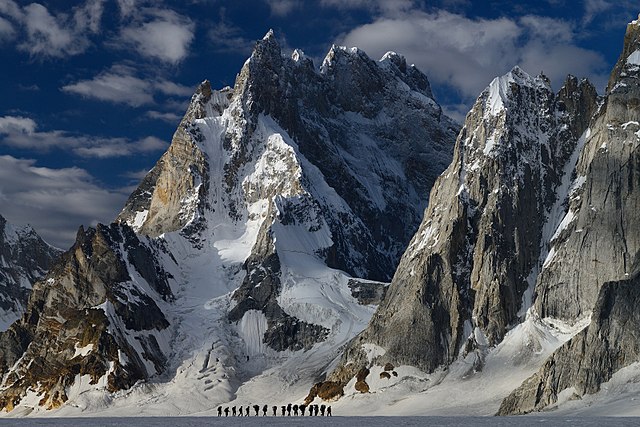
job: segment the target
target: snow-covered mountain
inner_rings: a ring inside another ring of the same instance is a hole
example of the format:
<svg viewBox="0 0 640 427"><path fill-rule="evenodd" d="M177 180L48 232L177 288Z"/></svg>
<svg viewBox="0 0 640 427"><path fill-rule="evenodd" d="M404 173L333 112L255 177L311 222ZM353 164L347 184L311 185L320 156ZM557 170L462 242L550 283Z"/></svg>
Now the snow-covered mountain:
<svg viewBox="0 0 640 427"><path fill-rule="evenodd" d="M457 128L434 100L426 76L393 52L374 62L360 50L333 46L318 70L300 50L284 58L271 31L257 45L238 76L234 87L214 91L207 80L199 86L168 150L131 196L115 224L79 231L76 243L35 287L25 315L0 337L0 367L4 375L0 389L0 402L15 415L59 407L62 414L143 406L143 414L178 414L201 411L229 401L247 405L260 389L274 403L304 398L310 384L320 378L341 347L365 327L412 235L418 228L433 182L450 162Z"/></svg>
<svg viewBox="0 0 640 427"><path fill-rule="evenodd" d="M335 398L345 394L367 406L372 399L357 396L358 392L388 393L409 388L412 404L423 404L422 413L445 413L472 406L484 413L515 414L568 406L579 409L583 396L592 406L598 399L585 397L596 392L622 368L632 369L619 377L636 383L640 355L638 347L637 283L640 235L637 231L640 198L637 148L640 141L638 109L640 61L640 20L628 25L623 52L612 74L605 98L598 98L592 84L569 77L558 93L554 95L545 76L531 77L518 68L494 80L479 97L457 139L453 162L434 185L425 217L401 261L386 296L367 327L347 347L338 366L311 391L324 398ZM382 375L392 368L401 373L398 379ZM480 397L468 397L474 389Z"/></svg>
<svg viewBox="0 0 640 427"><path fill-rule="evenodd" d="M18 227L9 223L0 214L0 330L6 330L10 324L17 320L25 309L31 288L33 283L44 276L51 266L55 258L59 256L62 252L43 241L31 226Z"/></svg>

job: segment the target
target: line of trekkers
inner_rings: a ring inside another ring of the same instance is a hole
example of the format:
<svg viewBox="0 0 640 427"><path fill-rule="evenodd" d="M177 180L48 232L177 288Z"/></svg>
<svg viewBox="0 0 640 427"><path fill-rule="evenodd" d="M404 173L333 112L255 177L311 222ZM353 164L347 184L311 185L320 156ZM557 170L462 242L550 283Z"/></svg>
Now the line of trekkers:
<svg viewBox="0 0 640 427"><path fill-rule="evenodd" d="M300 416L305 416L308 408L308 416L332 416L332 411L331 406L321 405L298 405L287 404L289 405L279 407L281 416ZM252 407L256 417L260 415L260 405L254 405L245 407L241 406L224 407L220 406L217 409L218 417L222 417L223 413L225 417L232 416L250 416L251 414L250 410ZM267 416L269 407L266 404L262 406L262 416ZM273 416L278 416L278 407L274 405L271 407Z"/></svg>

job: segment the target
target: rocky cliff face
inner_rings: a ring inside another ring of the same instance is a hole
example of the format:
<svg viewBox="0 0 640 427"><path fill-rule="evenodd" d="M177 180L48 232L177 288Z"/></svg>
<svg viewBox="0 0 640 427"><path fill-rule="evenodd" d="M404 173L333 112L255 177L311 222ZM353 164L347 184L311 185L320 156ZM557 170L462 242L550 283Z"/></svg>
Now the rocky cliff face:
<svg viewBox="0 0 640 427"><path fill-rule="evenodd" d="M560 393L566 390L579 396L597 391L601 383L607 381L616 370L639 360L636 346L638 318L633 308L637 297L637 263L639 258L640 238L634 227L638 220L640 198L637 190L640 176L638 150L640 126L637 106L640 89L637 79L640 72L640 22L634 21L627 28L623 52L611 76L605 101L592 121L578 165L568 211L556 233L556 237L536 287L536 309L545 316L572 321L591 314L591 324L554 354L541 369L503 402L500 414L521 413L542 409L556 402Z"/></svg>
<svg viewBox="0 0 640 427"><path fill-rule="evenodd" d="M590 324L553 354L545 363L538 373L528 379L502 402L498 415L507 415L522 414L541 410L557 402L560 395L564 394L567 399L576 398L599 391L601 384L609 380L616 371L640 360L640 314L637 309L640 299L640 282L637 271L630 278L620 281L608 282L601 287L593 310Z"/></svg>
<svg viewBox="0 0 640 427"><path fill-rule="evenodd" d="M533 78L516 67L508 74L495 80L480 96L469 114L457 141L452 164L436 181L424 219L403 257L385 299L378 308L369 325L349 346L339 367L329 377L328 381L344 384L361 368L376 364L412 365L429 372L456 359L461 353L485 349L501 341L508 328L519 320L532 301L526 296L534 282L546 236L545 227L558 201L558 193L581 135L596 106L596 91L588 82L569 77L558 94L553 94L544 75Z"/></svg>
<svg viewBox="0 0 640 427"><path fill-rule="evenodd" d="M9 411L27 395L36 396L39 405L49 408L58 407L66 401L69 389L74 383L81 382L114 391L129 387L137 381L164 371L168 351L169 323L158 305L172 298L167 274L157 262L157 250L152 243L139 240L129 227L114 225L109 227L100 225L95 229L79 230L75 244L54 265L51 271L40 281L35 283L24 315L6 331L0 334L0 370L3 374L0 395L0 405Z"/></svg>
<svg viewBox="0 0 640 427"><path fill-rule="evenodd" d="M5 330L11 323L19 318L26 306L32 285L48 271L54 261L62 252L43 241L31 226L17 227L9 223L0 215L0 322L1 330Z"/></svg>

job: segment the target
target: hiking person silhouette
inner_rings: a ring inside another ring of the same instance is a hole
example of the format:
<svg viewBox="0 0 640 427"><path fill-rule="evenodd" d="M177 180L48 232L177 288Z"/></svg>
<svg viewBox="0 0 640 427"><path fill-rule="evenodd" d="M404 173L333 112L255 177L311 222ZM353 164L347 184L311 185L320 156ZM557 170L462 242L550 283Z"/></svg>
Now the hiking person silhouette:
<svg viewBox="0 0 640 427"><path fill-rule="evenodd" d="M217 409L218 417L221 417L222 413L222 408L220 405Z"/></svg>
<svg viewBox="0 0 640 427"><path fill-rule="evenodd" d="M298 416L298 410L299 408L297 404L294 404L293 407L294 416Z"/></svg>
<svg viewBox="0 0 640 427"><path fill-rule="evenodd" d="M268 406L269 405L265 404L262 409L263 412L263 416L267 416Z"/></svg>
<svg viewBox="0 0 640 427"><path fill-rule="evenodd" d="M291 416L292 405L290 402L287 406L287 416Z"/></svg>
<svg viewBox="0 0 640 427"><path fill-rule="evenodd" d="M318 416L319 412L319 405L315 404L317 405L314 405L314 416Z"/></svg>
<svg viewBox="0 0 640 427"><path fill-rule="evenodd" d="M277 416L277 406L273 405L275 406L272 406L272 408L273 416Z"/></svg>
<svg viewBox="0 0 640 427"><path fill-rule="evenodd" d="M327 416L330 416L328 417L332 416L332 411L331 406L328 406L327 409Z"/></svg>
<svg viewBox="0 0 640 427"><path fill-rule="evenodd" d="M260 408L259 405L255 404L254 406L253 404L253 408L255 412L255 416L259 416L259 412Z"/></svg>
<svg viewBox="0 0 640 427"><path fill-rule="evenodd" d="M236 406L233 406L232 409L232 416L236 416L237 415L236 410Z"/></svg>
<svg viewBox="0 0 640 427"><path fill-rule="evenodd" d="M282 405L284 406L281 406L281 416L285 416L286 406Z"/></svg>
<svg viewBox="0 0 640 427"><path fill-rule="evenodd" d="M239 416L242 417L243 415L243 406L240 406L239 409Z"/></svg>
<svg viewBox="0 0 640 427"><path fill-rule="evenodd" d="M301 415L304 416L305 416L305 414L306 406L303 404L299 406L300 412L301 410Z"/></svg>
<svg viewBox="0 0 640 427"><path fill-rule="evenodd" d="M229 413L229 408L227 407L224 408L225 417L228 417Z"/></svg>
<svg viewBox="0 0 640 427"><path fill-rule="evenodd" d="M250 416L250 406L248 406L246 407L245 416Z"/></svg>
<svg viewBox="0 0 640 427"><path fill-rule="evenodd" d="M325 416L325 411L326 407L323 403L320 407L320 410L321 416Z"/></svg>

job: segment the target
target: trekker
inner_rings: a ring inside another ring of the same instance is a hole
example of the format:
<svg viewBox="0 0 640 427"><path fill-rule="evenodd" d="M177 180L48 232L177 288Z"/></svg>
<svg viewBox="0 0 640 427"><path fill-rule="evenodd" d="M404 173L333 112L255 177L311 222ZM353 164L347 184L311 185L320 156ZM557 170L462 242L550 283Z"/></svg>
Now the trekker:
<svg viewBox="0 0 640 427"><path fill-rule="evenodd" d="M281 406L281 416L285 416L286 406L282 405L284 406Z"/></svg>
<svg viewBox="0 0 640 427"><path fill-rule="evenodd" d="M287 406L287 416L291 416L292 405L290 402Z"/></svg>
<svg viewBox="0 0 640 427"><path fill-rule="evenodd" d="M325 416L325 411L326 407L323 403L320 407L320 410L321 416Z"/></svg>
<svg viewBox="0 0 640 427"><path fill-rule="evenodd" d="M299 406L301 413L302 416L306 416L305 415L306 406L303 404Z"/></svg>
<svg viewBox="0 0 640 427"><path fill-rule="evenodd" d="M274 405L272 408L273 414L273 416L277 416L277 406Z"/></svg>
<svg viewBox="0 0 640 427"><path fill-rule="evenodd" d="M269 405L265 404L262 409L263 412L263 416L267 416L268 406Z"/></svg>
<svg viewBox="0 0 640 427"><path fill-rule="evenodd" d="M255 416L259 416L259 412L260 408L259 405L255 404L254 406L253 404L253 408L255 412Z"/></svg>
<svg viewBox="0 0 640 427"><path fill-rule="evenodd" d="M224 409L225 417L228 417L229 413L229 407L225 407Z"/></svg>
<svg viewBox="0 0 640 427"><path fill-rule="evenodd" d="M218 417L221 417L222 415L222 408L220 405L217 409Z"/></svg>
<svg viewBox="0 0 640 427"><path fill-rule="evenodd" d="M241 405L239 408L239 416L242 417L243 415L243 408Z"/></svg>
<svg viewBox="0 0 640 427"><path fill-rule="evenodd" d="M232 409L232 416L236 417L235 416L237 415L236 406L233 406Z"/></svg>
<svg viewBox="0 0 640 427"><path fill-rule="evenodd" d="M246 407L245 416L250 416L250 406L248 406Z"/></svg>
<svg viewBox="0 0 640 427"><path fill-rule="evenodd" d="M328 417L332 416L332 411L331 406L328 406L327 409L327 416L330 416Z"/></svg>
<svg viewBox="0 0 640 427"><path fill-rule="evenodd" d="M294 404L293 407L294 416L298 416L298 410L299 408L297 404Z"/></svg>

